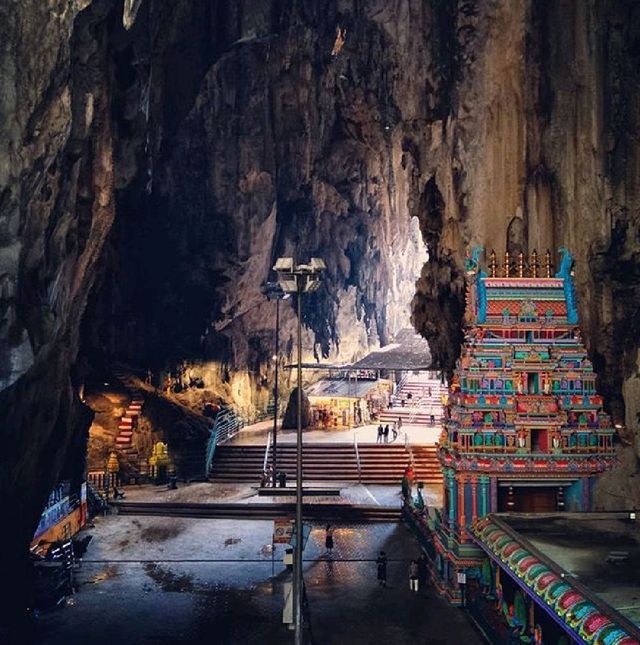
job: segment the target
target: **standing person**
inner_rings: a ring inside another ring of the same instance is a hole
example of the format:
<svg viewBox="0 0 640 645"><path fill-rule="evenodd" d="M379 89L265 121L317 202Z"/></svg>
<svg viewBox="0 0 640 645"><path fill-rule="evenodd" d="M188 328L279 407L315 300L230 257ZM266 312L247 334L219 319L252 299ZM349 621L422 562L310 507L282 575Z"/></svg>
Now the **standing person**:
<svg viewBox="0 0 640 645"><path fill-rule="evenodd" d="M390 427L389 429L389 424L386 424L385 428L384 429L384 443L388 443L389 437Z"/></svg>
<svg viewBox="0 0 640 645"><path fill-rule="evenodd" d="M330 524L327 524L325 531L325 547L329 556L331 555L334 547L333 530Z"/></svg>
<svg viewBox="0 0 640 645"><path fill-rule="evenodd" d="M386 587L387 579L387 557L385 551L380 551L380 553L376 560L377 568L377 578L379 586Z"/></svg>
<svg viewBox="0 0 640 645"><path fill-rule="evenodd" d="M377 439L376 443L382 443L383 439L383 435L384 431L382 424L381 423L378 427L377 435Z"/></svg>
<svg viewBox="0 0 640 645"><path fill-rule="evenodd" d="M395 441L397 437L398 433L397 429L396 428L396 424L394 423L392 427L393 438L392 441Z"/></svg>
<svg viewBox="0 0 640 645"><path fill-rule="evenodd" d="M398 418L397 425L399 431L402 427L402 418L400 415Z"/></svg>
<svg viewBox="0 0 640 645"><path fill-rule="evenodd" d="M431 397L432 395L432 389L430 385L428 388L428 396Z"/></svg>
<svg viewBox="0 0 640 645"><path fill-rule="evenodd" d="M410 562L409 574L410 590L416 593L418 592L418 588L419 584L418 581L418 565L415 559Z"/></svg>
<svg viewBox="0 0 640 645"><path fill-rule="evenodd" d="M435 417L433 413L431 414L430 415L430 422L431 426L434 426L435 424Z"/></svg>

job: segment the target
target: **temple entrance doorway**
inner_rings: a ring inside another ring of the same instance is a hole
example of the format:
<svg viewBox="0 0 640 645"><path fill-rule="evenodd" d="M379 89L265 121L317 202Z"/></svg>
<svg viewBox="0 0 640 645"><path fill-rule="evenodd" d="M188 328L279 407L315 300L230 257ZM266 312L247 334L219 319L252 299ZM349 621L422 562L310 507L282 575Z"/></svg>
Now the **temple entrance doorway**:
<svg viewBox="0 0 640 645"><path fill-rule="evenodd" d="M499 512L518 512L535 513L554 512L557 510L556 505L556 498L557 486L517 486L501 485L498 492L498 508Z"/></svg>

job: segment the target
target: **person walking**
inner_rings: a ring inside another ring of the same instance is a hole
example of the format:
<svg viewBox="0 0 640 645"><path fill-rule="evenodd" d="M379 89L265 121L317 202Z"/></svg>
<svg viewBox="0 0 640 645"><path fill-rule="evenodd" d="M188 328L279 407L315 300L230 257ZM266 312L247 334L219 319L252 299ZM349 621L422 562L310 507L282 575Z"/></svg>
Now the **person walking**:
<svg viewBox="0 0 640 645"><path fill-rule="evenodd" d="M333 529L330 524L327 524L325 531L325 547L328 555L331 556L333 548L334 548Z"/></svg>
<svg viewBox="0 0 640 645"><path fill-rule="evenodd" d="M390 431L389 424L386 424L385 428L384 429L384 442L385 444L388 443L389 439L389 435Z"/></svg>
<svg viewBox="0 0 640 645"><path fill-rule="evenodd" d="M410 590L417 594L418 591L419 584L418 581L418 565L415 559L411 561L409 571L409 576Z"/></svg>
<svg viewBox="0 0 640 645"><path fill-rule="evenodd" d="M400 415L398 418L397 425L399 431L402 427L402 418Z"/></svg>
<svg viewBox="0 0 640 645"><path fill-rule="evenodd" d="M377 568L377 578L379 586L386 587L387 579L387 557L385 551L380 551L380 553L376 560Z"/></svg>
<svg viewBox="0 0 640 645"><path fill-rule="evenodd" d="M376 443L382 443L383 439L384 428L383 427L381 423L378 427L377 435L377 439Z"/></svg>
<svg viewBox="0 0 640 645"><path fill-rule="evenodd" d="M396 439L398 434L397 428L396 430L396 424L394 423L392 427L392 432L393 436L392 441L393 443Z"/></svg>

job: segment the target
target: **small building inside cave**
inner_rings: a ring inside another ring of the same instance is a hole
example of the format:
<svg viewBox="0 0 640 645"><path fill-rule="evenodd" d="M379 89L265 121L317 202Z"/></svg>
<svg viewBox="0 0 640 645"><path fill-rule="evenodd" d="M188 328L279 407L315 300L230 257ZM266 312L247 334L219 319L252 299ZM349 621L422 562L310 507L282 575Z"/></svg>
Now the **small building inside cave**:
<svg viewBox="0 0 640 645"><path fill-rule="evenodd" d="M393 387L392 381L379 378L377 370L368 370L344 371L340 370L332 373L326 378L321 379L307 388L306 392L311 406L311 427L328 430L350 428L370 423L373 417L381 410L387 407Z"/></svg>

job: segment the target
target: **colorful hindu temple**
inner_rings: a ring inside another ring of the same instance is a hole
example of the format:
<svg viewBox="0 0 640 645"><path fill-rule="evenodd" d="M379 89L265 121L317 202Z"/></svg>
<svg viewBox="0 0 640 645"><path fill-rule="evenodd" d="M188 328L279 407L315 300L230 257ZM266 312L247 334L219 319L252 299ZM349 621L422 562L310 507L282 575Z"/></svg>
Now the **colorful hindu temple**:
<svg viewBox="0 0 640 645"><path fill-rule="evenodd" d="M591 511L593 486L597 475L615 464L613 441L615 430L596 390L596 375L580 337L572 272L572 257L564 248L559 271L554 274L549 251L540 266L535 252L527 259L521 254L514 263L507 253L501 268L492 251L486 269L480 265L481 249L476 249L466 265L467 290L464 343L450 389L438 454L444 477L443 508L423 511L409 503L406 516L417 531L430 558L434 585L452 604L464 604L466 592L476 589L492 597L491 606L502 612L499 580L501 567L509 570L510 561L495 556L491 519L495 513L546 513ZM524 586L513 583L521 595L516 603L514 592L504 614L504 624L518 627L523 642L534 641L541 622L535 619L531 604L541 600ZM553 624L560 631L543 642L559 642L563 635L581 642L574 628L559 618ZM518 555L527 555L516 539ZM588 639L583 642L624 642ZM550 607L543 602L547 614Z"/></svg>

